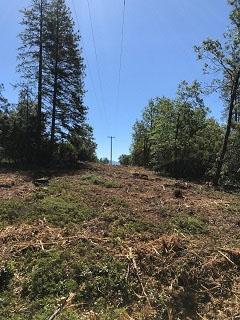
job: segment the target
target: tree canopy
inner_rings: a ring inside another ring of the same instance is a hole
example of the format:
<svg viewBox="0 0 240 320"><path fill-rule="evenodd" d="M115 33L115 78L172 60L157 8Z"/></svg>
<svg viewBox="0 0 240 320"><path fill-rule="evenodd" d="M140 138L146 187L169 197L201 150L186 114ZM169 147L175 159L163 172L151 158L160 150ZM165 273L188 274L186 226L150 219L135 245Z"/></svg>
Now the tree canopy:
<svg viewBox="0 0 240 320"><path fill-rule="evenodd" d="M19 98L18 103L11 107L3 95L3 85L0 86L0 114L1 130L0 145L4 152L0 154L4 160L17 163L36 163L45 164L57 161L62 162L84 160L94 160L96 146L93 136L93 130L86 121L87 115L87 108L83 100L85 92L84 86L85 70L81 47L81 37L74 29L74 24L71 13L64 0L31 0L29 6L21 11L22 15L22 30L19 36L21 44L18 51L18 64L17 69L22 79L17 85L19 89Z"/></svg>

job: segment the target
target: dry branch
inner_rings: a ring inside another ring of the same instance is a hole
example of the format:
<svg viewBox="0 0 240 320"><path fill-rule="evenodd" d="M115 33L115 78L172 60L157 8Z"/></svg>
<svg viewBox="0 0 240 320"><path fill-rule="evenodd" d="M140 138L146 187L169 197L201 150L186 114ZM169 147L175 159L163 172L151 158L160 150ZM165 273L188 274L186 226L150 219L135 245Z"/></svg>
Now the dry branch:
<svg viewBox="0 0 240 320"><path fill-rule="evenodd" d="M235 266L236 264L225 254L219 250L218 249L218 253L219 253L227 260L233 265Z"/></svg>
<svg viewBox="0 0 240 320"><path fill-rule="evenodd" d="M65 299L62 301L61 302L57 309L54 312L47 320L51 320L55 319L58 314L71 302L76 295L76 293L70 293L67 299Z"/></svg>
<svg viewBox="0 0 240 320"><path fill-rule="evenodd" d="M133 254L132 249L133 248L129 247L129 251L128 258L132 263L134 269L136 274L137 279L140 285L142 290L143 296L145 296L146 299L149 305L150 306L151 306L149 298L145 290L145 288L142 282L139 272L136 262L135 258Z"/></svg>

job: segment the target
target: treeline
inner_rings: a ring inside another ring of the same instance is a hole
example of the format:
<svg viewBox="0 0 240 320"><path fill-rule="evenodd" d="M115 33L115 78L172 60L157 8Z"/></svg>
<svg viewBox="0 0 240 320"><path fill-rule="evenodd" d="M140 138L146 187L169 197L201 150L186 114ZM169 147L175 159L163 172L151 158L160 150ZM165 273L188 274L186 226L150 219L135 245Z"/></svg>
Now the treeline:
<svg viewBox="0 0 240 320"><path fill-rule="evenodd" d="M94 160L96 145L93 138L93 130L86 122L87 108L84 104L83 99L85 92L84 87L85 67L80 46L80 35L74 31L74 24L71 13L64 0L31 0L30 5L22 11L22 31L19 36L21 44L18 50L18 70L21 80L15 85L19 92L18 104L11 104L4 97L4 86L0 85L0 160L17 163L30 163L45 164L50 162L75 162L79 160Z"/></svg>
<svg viewBox="0 0 240 320"><path fill-rule="evenodd" d="M204 105L203 100L199 98L198 85L197 81L190 85L185 82L180 84L181 92L181 96L177 95L176 99L171 99L163 97L151 100L144 110L142 115L142 119L134 124L133 133L133 140L131 148L131 152L129 156L121 156L120 160L121 164L142 166L153 169L164 174L179 178L202 179L213 179L216 171L216 161L219 155L223 142L226 126L220 124L214 119L209 117L208 108ZM235 181L240 179L240 173L238 169L240 168L240 125L236 123L229 140L228 152L226 154L222 174L230 179ZM194 91L194 97L191 95Z"/></svg>
<svg viewBox="0 0 240 320"><path fill-rule="evenodd" d="M151 100L143 112L141 119L134 124L132 144L129 155L122 155L119 160L121 164L142 166L155 169L156 171L178 177L197 179L212 179L215 186L224 181L240 182L240 51L240 0L231 0L230 26L223 36L223 41L207 39L199 46L194 47L198 59L204 62L204 73L211 74L212 80L210 84L202 89L200 84L195 80L191 85L184 81L179 85L176 98L172 99L163 97ZM220 92L220 97L224 104L223 116L227 119L226 125L222 125L209 116L209 111L204 102L204 93Z"/></svg>

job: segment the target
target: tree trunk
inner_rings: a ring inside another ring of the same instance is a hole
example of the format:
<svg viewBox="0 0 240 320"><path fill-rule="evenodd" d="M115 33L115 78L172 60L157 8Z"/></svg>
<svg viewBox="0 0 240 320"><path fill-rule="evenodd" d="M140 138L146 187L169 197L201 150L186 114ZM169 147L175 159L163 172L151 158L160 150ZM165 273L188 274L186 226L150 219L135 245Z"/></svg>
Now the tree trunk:
<svg viewBox="0 0 240 320"><path fill-rule="evenodd" d="M57 95L58 95L58 73L59 53L59 11L57 6L57 15L56 34L55 54L54 77L54 88L52 106L52 112L51 131L51 140L52 152L53 150L55 139L56 119Z"/></svg>
<svg viewBox="0 0 240 320"><path fill-rule="evenodd" d="M57 100L57 96L58 78L57 70L58 66L58 62L56 59L55 64L54 87L53 97L52 106L52 112L51 129L51 145L53 146L55 141L55 137L56 119L56 112Z"/></svg>
<svg viewBox="0 0 240 320"><path fill-rule="evenodd" d="M28 163L30 159L30 151L29 153L30 147L30 141L29 137L30 139L29 124L29 95L28 90L27 88L26 95L26 130L25 135L26 133L25 140L27 144L26 147L26 157Z"/></svg>
<svg viewBox="0 0 240 320"><path fill-rule="evenodd" d="M177 170L177 159L178 155L177 148L177 141L179 133L179 125L180 115L178 112L176 127L174 142L174 158L173 163L174 167L173 169L175 178L177 178L178 175Z"/></svg>
<svg viewBox="0 0 240 320"><path fill-rule="evenodd" d="M43 64L43 1L41 0L40 3L40 24L39 43L39 57L38 76L38 95L37 114L37 141L38 149L41 141L42 121L42 76L43 70L42 72Z"/></svg>
<svg viewBox="0 0 240 320"><path fill-rule="evenodd" d="M215 175L213 180L213 184L214 186L218 186L224 160L227 149L229 137L230 136L232 121L233 114L234 104L236 97L239 84L240 72L239 70L236 76L233 85L233 89L232 89L230 101L229 106L229 110L228 117L227 126L226 130L223 144L219 159L217 161L217 166Z"/></svg>
<svg viewBox="0 0 240 320"><path fill-rule="evenodd" d="M147 139L148 138L144 137L144 144L143 157L144 167L147 167L148 163L148 152L147 143Z"/></svg>

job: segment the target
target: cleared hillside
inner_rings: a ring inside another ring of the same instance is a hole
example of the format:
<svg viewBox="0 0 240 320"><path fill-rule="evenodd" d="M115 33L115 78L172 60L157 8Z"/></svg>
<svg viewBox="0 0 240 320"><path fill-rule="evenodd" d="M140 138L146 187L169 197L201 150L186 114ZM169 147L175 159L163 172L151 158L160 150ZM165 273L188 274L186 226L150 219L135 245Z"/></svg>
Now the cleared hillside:
<svg viewBox="0 0 240 320"><path fill-rule="evenodd" d="M240 207L239 194L217 191L208 186L178 181L157 176L143 169L93 164L88 164L85 168L76 171L59 173L51 172L1 172L0 179L0 319L24 320L29 319L57 319L61 320L90 319L122 319L240 319ZM41 177L49 179L35 180Z"/></svg>

